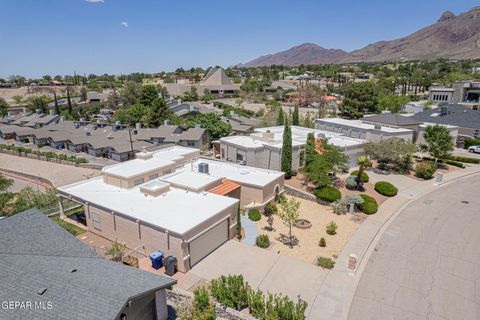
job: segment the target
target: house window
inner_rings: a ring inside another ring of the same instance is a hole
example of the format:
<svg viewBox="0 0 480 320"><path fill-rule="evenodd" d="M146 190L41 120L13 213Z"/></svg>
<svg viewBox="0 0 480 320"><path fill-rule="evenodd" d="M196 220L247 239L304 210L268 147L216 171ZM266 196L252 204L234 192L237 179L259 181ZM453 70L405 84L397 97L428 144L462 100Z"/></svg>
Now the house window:
<svg viewBox="0 0 480 320"><path fill-rule="evenodd" d="M242 154L238 154L237 152L237 161L243 161L244 159L244 158Z"/></svg>
<svg viewBox="0 0 480 320"><path fill-rule="evenodd" d="M153 180L159 177L158 173L154 174L153 174L149 176L149 180Z"/></svg>
<svg viewBox="0 0 480 320"><path fill-rule="evenodd" d="M140 178L142 179L138 179L134 181L134 185L136 186L144 183L144 178Z"/></svg>
<svg viewBox="0 0 480 320"><path fill-rule="evenodd" d="M100 218L99 214L95 213L92 213L92 217L93 227L98 230L101 231L101 227Z"/></svg>
<svg viewBox="0 0 480 320"><path fill-rule="evenodd" d="M190 147L195 147L195 141L187 141L187 146Z"/></svg>
<svg viewBox="0 0 480 320"><path fill-rule="evenodd" d="M475 130L474 132L474 136L475 138L479 138L480 136L480 130Z"/></svg>

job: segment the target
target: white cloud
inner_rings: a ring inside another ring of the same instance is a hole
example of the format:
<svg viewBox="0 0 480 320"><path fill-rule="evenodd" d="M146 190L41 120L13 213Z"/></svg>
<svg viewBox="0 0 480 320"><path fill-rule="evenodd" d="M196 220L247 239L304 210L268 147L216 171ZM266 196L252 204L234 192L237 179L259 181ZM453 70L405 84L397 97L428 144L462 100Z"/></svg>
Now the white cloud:
<svg viewBox="0 0 480 320"><path fill-rule="evenodd" d="M120 23L123 27L128 28L128 26L129 26L127 22L126 23L125 21Z"/></svg>
<svg viewBox="0 0 480 320"><path fill-rule="evenodd" d="M92 3L104 3L104 0L85 0L85 2Z"/></svg>

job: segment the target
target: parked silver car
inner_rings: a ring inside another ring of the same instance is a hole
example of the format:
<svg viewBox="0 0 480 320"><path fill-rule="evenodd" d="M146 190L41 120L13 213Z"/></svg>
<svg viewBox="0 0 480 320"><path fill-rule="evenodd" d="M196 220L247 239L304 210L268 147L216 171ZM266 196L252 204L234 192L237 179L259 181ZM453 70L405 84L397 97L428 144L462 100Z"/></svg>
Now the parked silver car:
<svg viewBox="0 0 480 320"><path fill-rule="evenodd" d="M468 149L469 152L480 153L480 146L470 146Z"/></svg>

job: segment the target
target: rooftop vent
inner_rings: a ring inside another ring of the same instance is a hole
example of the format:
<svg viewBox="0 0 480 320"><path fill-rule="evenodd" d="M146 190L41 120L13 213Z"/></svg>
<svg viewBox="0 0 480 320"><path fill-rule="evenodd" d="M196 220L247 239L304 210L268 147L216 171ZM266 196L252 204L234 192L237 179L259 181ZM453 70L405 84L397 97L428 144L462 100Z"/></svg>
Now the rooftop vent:
<svg viewBox="0 0 480 320"><path fill-rule="evenodd" d="M87 131L86 133L85 131L86 136L91 136L91 132Z"/></svg>
<svg viewBox="0 0 480 320"><path fill-rule="evenodd" d="M209 172L209 167L208 163L199 163L198 166L198 170L201 174L202 173L208 174Z"/></svg>
<svg viewBox="0 0 480 320"><path fill-rule="evenodd" d="M381 130L382 128L383 127L379 124L375 124L374 127L375 130Z"/></svg>
<svg viewBox="0 0 480 320"><path fill-rule="evenodd" d="M49 114L53 116L54 114L55 116L55 110L49 110Z"/></svg>
<svg viewBox="0 0 480 320"><path fill-rule="evenodd" d="M147 151L145 146L141 147L142 151L137 153L136 156L138 159L147 160L153 158L153 154L152 153Z"/></svg>
<svg viewBox="0 0 480 320"><path fill-rule="evenodd" d="M142 128L142 124L140 123L136 123L135 128L136 126L137 131L138 130Z"/></svg>
<svg viewBox="0 0 480 320"><path fill-rule="evenodd" d="M36 109L35 111L37 115L40 115L41 113L41 109Z"/></svg>

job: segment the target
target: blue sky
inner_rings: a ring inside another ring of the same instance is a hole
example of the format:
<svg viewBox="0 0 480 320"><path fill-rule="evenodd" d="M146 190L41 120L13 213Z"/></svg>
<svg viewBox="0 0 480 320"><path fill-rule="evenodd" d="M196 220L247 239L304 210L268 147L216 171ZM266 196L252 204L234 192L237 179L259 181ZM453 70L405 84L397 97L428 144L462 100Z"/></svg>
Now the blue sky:
<svg viewBox="0 0 480 320"><path fill-rule="evenodd" d="M94 73L119 73L169 71L181 67L221 65L225 67L250 60L264 54L280 51L305 42L312 42L328 48L339 48L350 51L380 40L388 40L406 35L436 21L445 10L450 10L456 14L466 11L478 4L478 0L405 0L401 1L379 0L187 0L53 0L0 0L0 78L15 74L35 77L50 74Z"/></svg>

